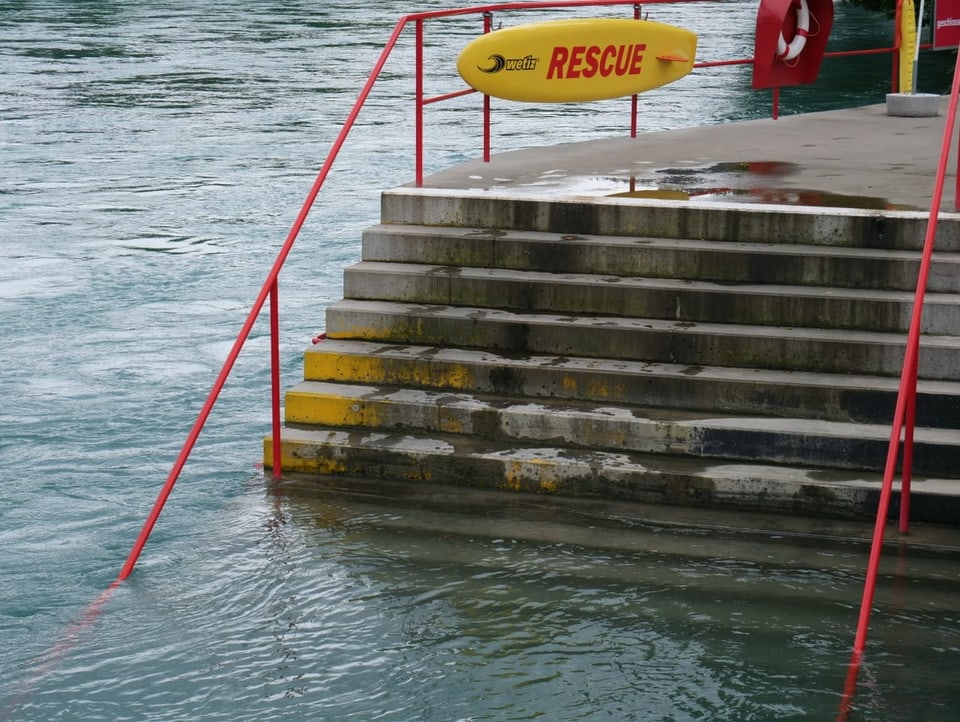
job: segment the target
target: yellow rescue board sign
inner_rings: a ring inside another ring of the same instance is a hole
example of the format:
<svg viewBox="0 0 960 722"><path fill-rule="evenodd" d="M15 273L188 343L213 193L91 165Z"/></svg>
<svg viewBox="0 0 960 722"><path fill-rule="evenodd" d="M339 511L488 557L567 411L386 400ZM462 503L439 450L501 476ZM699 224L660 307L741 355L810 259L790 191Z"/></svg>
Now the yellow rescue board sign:
<svg viewBox="0 0 960 722"><path fill-rule="evenodd" d="M670 83L686 75L692 70L697 44L697 34L685 29L652 21L607 18L566 20L534 23L493 31L470 42L460 53L457 63L458 72L467 84L482 93L509 100L533 102L569 102L607 99L635 94Z"/></svg>

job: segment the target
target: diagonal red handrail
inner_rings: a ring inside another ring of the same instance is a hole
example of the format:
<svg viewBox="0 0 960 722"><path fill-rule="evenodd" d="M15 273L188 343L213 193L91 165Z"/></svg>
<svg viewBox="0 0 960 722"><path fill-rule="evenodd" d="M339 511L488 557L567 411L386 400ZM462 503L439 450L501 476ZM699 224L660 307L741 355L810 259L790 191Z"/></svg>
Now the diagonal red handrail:
<svg viewBox="0 0 960 722"><path fill-rule="evenodd" d="M885 467L854 644L838 720L844 720L848 717L864 652L877 579L901 437L905 436L905 447L903 460L901 496L903 508L909 509L908 494L912 460L912 447L915 416L921 322L923 306L932 258L952 138L956 121L958 98L960 94L960 55L958 53L937 169L930 212L928 218L911 319ZM901 514L901 530L905 530L906 516Z"/></svg>
<svg viewBox="0 0 960 722"><path fill-rule="evenodd" d="M276 319L276 302L279 274L344 143L407 22L407 17L398 22L335 140L281 248L201 409L141 531L120 572L117 580L125 580L130 574L194 446L245 343L248 338L268 296L273 298L271 305L272 317ZM274 363L272 378L273 395L279 410L279 363ZM274 462L279 458L279 420L275 418L273 434ZM279 359L278 333L271 333L271 358ZM279 462L275 464L275 475L279 474Z"/></svg>

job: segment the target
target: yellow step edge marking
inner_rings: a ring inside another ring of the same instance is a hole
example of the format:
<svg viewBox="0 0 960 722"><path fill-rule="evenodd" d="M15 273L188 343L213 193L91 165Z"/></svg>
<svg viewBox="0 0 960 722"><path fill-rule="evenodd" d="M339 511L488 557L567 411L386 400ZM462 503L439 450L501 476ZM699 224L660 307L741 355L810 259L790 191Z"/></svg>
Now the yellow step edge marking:
<svg viewBox="0 0 960 722"><path fill-rule="evenodd" d="M388 359L369 356L349 356L313 351L304 354L304 377L309 380L338 381L390 385L407 385L459 389L473 389L477 382L472 369L468 365L458 363L442 364L426 363L418 359Z"/></svg>

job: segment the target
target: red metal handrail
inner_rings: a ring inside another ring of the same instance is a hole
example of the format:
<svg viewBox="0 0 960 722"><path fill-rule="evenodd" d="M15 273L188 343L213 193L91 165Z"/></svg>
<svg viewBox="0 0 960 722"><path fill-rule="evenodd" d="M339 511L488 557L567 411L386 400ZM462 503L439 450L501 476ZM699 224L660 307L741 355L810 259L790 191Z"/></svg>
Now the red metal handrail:
<svg viewBox="0 0 960 722"><path fill-rule="evenodd" d="M957 108L960 95L960 54L958 54L954 72L950 98L934 185L933 196L927 223L907 342L888 448L854 644L838 720L844 720L848 717L865 648L890 504L902 437L903 449L901 473L901 504L898 529L904 534L908 533L910 492L912 469L920 338L923 308L934 246L952 139L956 123Z"/></svg>
<svg viewBox="0 0 960 722"><path fill-rule="evenodd" d="M475 92L471 88L429 98L424 97L423 40L423 23L427 20L480 14L484 21L484 33L492 29L492 13L499 11L521 11L583 7L633 6L635 18L639 18L641 3L631 0L540 0L529 2L509 2L408 14L399 19L341 128L293 224L199 413L143 527L120 572L117 580L124 580L129 576L177 480L268 297L270 301L271 331L271 371L273 478L281 477L280 399L278 311L278 284L279 274L330 171L374 85L407 25L414 24L416 32L416 70L415 170L417 186L422 184L423 165L424 107L429 104ZM484 160L489 160L489 97L484 97ZM751 63L753 59L737 59L697 63L694 67L702 68ZM646 4L702 3L709 0L649 0ZM870 51L857 51L827 54L832 55L896 51L895 47ZM636 116L634 95L632 130L635 134Z"/></svg>
<svg viewBox="0 0 960 722"><path fill-rule="evenodd" d="M217 399L268 297L271 297L271 356L272 362L271 379L273 406L273 446L274 478L280 478L280 425L279 412L280 404L278 306L278 284L279 274L338 155L364 104L407 22L405 17L397 24L334 142L263 284L196 420L118 577L121 582L130 575L142 550Z"/></svg>

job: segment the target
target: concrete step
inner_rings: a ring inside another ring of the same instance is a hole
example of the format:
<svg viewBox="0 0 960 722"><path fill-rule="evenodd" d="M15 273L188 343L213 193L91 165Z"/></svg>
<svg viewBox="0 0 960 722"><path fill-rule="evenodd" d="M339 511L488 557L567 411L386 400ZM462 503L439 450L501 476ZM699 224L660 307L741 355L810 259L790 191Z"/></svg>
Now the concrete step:
<svg viewBox="0 0 960 722"><path fill-rule="evenodd" d="M891 431L888 425L846 423L818 420L694 412L680 409L661 409L622 404L593 404L547 399L521 399L431 390L315 382L303 382L286 393L284 418L287 424L330 427L347 427L420 434L463 434L486 441L531 444L547 443L579 448L808 466L883 471ZM915 429L914 473L947 477L960 476L960 434L954 429Z"/></svg>
<svg viewBox="0 0 960 722"><path fill-rule="evenodd" d="M344 270L344 294L346 298L508 309L538 312L610 315L665 319L678 322L704 322L908 332L914 300L913 292L757 284L721 284L701 281L528 271L505 269L363 261ZM960 294L927 293L922 324L924 333L947 334L960 332Z"/></svg>
<svg viewBox="0 0 960 722"><path fill-rule="evenodd" d="M800 513L814 515L867 517L875 513L881 479L877 474L752 463L707 462L683 457L559 448L553 445L520 445L490 442L457 435L418 436L396 432L289 428L283 430L281 460L285 473L301 473L451 485L620 500ZM911 502L912 518L917 521L955 522L960 518L956 480L916 477L913 481ZM264 458L268 467L272 461L272 440L264 440Z"/></svg>
<svg viewBox="0 0 960 722"><path fill-rule="evenodd" d="M621 235L598 236L511 230L380 224L363 231L362 259L371 261L481 267L552 272L685 279L731 283L759 283L885 289L913 292L917 282L920 254L913 250L839 247L797 243L725 241ZM930 292L960 293L960 253L936 250L927 287Z"/></svg>
<svg viewBox="0 0 960 722"><path fill-rule="evenodd" d="M887 425L893 421L899 378L693 365L681 365L554 355L510 355L487 350L328 339L304 351L304 378L308 380L372 385L397 384L412 388L605 403L627 403L652 407L710 410L723 414L753 414ZM922 380L918 384L917 425L960 429L960 382Z"/></svg>
<svg viewBox="0 0 960 722"><path fill-rule="evenodd" d="M923 248L929 214L923 212L844 209L842 213L826 212L824 208L724 203L694 204L683 202L627 199L610 197L520 197L479 190L404 187L384 192L381 197L381 224L404 224L493 230L508 229L554 233L576 236L609 235L758 243L792 243L832 246L915 250ZM936 249L948 252L960 252L960 219L954 215L941 217L936 230Z"/></svg>
<svg viewBox="0 0 960 722"><path fill-rule="evenodd" d="M896 376L901 372L906 340L905 335L851 330L791 328L669 321L660 319L524 313L493 309L344 299L327 308L326 325L328 337L423 345L472 347L519 353L569 355L677 364L721 366ZM919 368L919 377L944 380L960 380L960 336L927 335L922 338Z"/></svg>

